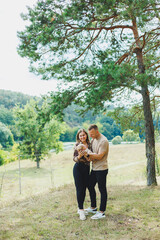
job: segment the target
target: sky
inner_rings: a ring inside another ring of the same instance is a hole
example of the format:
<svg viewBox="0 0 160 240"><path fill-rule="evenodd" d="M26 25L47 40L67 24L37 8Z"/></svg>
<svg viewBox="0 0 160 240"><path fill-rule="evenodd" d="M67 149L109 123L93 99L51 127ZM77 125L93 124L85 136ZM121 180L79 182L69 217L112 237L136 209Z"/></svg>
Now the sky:
<svg viewBox="0 0 160 240"><path fill-rule="evenodd" d="M17 47L19 41L17 37L17 31L24 30L25 22L21 19L20 14L26 12L26 5L31 6L38 1L36 0L7 0L5 1L1 0L0 17L0 77L0 89L11 90L11 91L20 92L30 95L35 96L40 96L46 94L50 91L54 91L56 88L56 81L54 80L46 81L42 80L34 74L29 72L29 63L27 59L19 56L17 52Z"/></svg>

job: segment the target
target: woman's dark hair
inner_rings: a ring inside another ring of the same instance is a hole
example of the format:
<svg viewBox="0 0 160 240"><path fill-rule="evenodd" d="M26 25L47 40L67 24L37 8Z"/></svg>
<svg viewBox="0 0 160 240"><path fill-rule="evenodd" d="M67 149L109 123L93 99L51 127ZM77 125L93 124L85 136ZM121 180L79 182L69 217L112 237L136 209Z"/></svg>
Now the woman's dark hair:
<svg viewBox="0 0 160 240"><path fill-rule="evenodd" d="M90 143L88 134L85 129L79 129L76 136L76 140L79 144L80 142L79 135L82 131L83 132L87 135L86 142L89 144Z"/></svg>

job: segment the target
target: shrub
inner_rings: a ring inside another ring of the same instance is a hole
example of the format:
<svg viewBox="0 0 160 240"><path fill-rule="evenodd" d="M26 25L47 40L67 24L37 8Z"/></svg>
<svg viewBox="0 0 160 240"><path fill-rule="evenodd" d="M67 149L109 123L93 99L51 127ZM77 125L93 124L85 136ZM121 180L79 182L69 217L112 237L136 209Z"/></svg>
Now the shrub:
<svg viewBox="0 0 160 240"><path fill-rule="evenodd" d="M0 166L4 164L7 158L7 153L3 150L0 148Z"/></svg>
<svg viewBox="0 0 160 240"><path fill-rule="evenodd" d="M112 139L112 144L114 145L121 144L122 140L121 136L117 136Z"/></svg>
<svg viewBox="0 0 160 240"><path fill-rule="evenodd" d="M13 144L11 151L10 149L10 153L9 151L8 153L7 162L6 160L7 163L12 162L18 160L19 150L18 146L19 148L19 144L15 143L14 142L14 146Z"/></svg>
<svg viewBox="0 0 160 240"><path fill-rule="evenodd" d="M134 133L134 131L130 129L124 132L122 137L123 141L127 142L140 141L139 134L138 133Z"/></svg>

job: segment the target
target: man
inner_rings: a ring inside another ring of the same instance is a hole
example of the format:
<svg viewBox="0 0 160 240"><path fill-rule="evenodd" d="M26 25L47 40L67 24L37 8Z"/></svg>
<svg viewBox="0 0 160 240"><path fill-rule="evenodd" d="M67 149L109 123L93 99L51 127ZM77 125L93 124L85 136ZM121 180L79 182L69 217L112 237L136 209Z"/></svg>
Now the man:
<svg viewBox="0 0 160 240"><path fill-rule="evenodd" d="M93 219L98 219L105 218L105 213L107 202L107 196L106 179L108 172L108 162L107 160L109 148L109 143L106 137L99 132L97 125L91 124L88 130L88 131L91 138L92 138L91 142L93 153L94 154L89 154L89 158L92 162L92 170L90 176L89 185L88 187L90 195L91 202L91 206L87 209L85 209L86 211L92 213L97 213L90 218ZM100 207L99 211L97 211L96 200L96 195L95 186L97 182L100 193L101 198L100 201Z"/></svg>

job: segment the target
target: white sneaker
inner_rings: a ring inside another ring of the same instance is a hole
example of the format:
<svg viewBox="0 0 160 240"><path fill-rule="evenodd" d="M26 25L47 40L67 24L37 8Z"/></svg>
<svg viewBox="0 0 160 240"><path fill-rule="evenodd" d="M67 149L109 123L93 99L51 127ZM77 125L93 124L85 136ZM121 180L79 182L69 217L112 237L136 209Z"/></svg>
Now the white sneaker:
<svg viewBox="0 0 160 240"><path fill-rule="evenodd" d="M78 208L77 212L79 215L80 211L83 211ZM88 215L88 213L85 209L84 211L84 214L87 215Z"/></svg>
<svg viewBox="0 0 160 240"><path fill-rule="evenodd" d="M93 219L98 219L105 218L106 217L104 211L103 213L101 212L96 211L98 212L90 218Z"/></svg>
<svg viewBox="0 0 160 240"><path fill-rule="evenodd" d="M85 215L84 210L79 210L80 221L81 220L86 220L86 216Z"/></svg>
<svg viewBox="0 0 160 240"><path fill-rule="evenodd" d="M97 212L97 208L94 208L94 209L90 207L86 209L84 209L85 212L90 213L96 214L95 213Z"/></svg>

